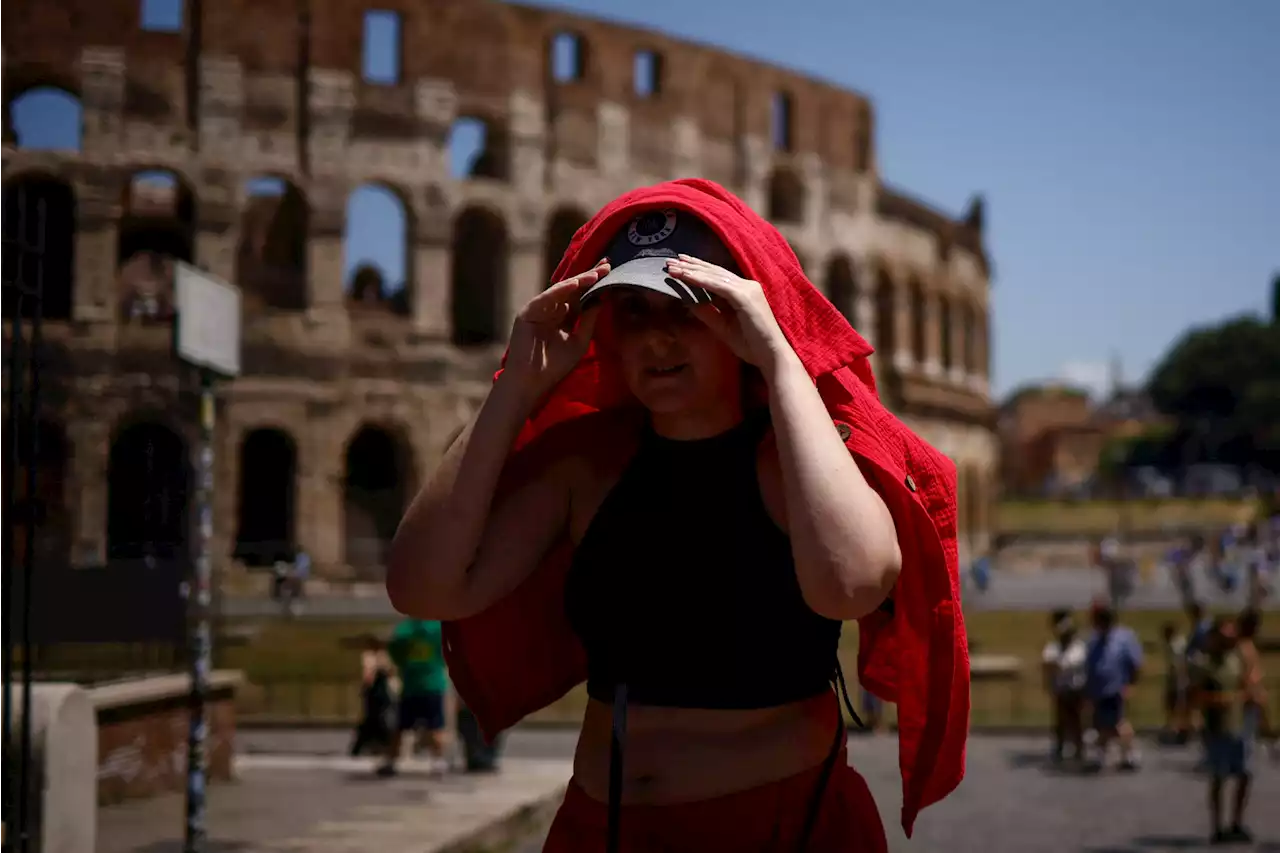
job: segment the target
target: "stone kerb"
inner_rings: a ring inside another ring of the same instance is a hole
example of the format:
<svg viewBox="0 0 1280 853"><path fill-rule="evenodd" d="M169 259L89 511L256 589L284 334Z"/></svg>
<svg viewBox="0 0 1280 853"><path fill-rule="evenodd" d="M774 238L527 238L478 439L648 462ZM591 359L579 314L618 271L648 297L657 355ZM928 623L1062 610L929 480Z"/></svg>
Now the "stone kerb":
<svg viewBox="0 0 1280 853"><path fill-rule="evenodd" d="M30 803L31 835L34 850L40 853L82 853L95 850L97 802L96 788L97 728L94 707L88 691L73 683L41 683L32 686L31 701L32 718L29 732L31 747ZM13 702L16 718L12 730L14 739L22 736L23 689L19 686L14 690ZM15 741L13 759L4 769L6 786L17 783L18 765L16 751L21 746Z"/></svg>

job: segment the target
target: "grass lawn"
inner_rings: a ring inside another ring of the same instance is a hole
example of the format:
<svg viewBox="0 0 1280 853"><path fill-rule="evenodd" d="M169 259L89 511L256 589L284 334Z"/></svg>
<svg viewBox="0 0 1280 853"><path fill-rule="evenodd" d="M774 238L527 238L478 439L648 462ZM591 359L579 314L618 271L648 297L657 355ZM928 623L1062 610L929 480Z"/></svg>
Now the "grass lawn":
<svg viewBox="0 0 1280 853"><path fill-rule="evenodd" d="M367 631L386 632L390 626L386 621L274 621L236 626L243 642L223 645L217 652L217 666L244 670L248 681L240 702L241 713L247 720L352 722L359 710L359 651L349 640ZM972 686L973 726L1045 725L1049 716L1048 700L1040 686L1039 661L1047 630L1047 614L1034 611L975 611L966 617L974 655L1010 655L1022 661L1018 677L996 680L976 679ZM1159 645L1160 627L1169 618L1181 622L1180 613L1136 612L1125 618L1147 646L1148 665L1133 702L1136 723L1155 726L1161 722L1162 658ZM581 686L531 719L540 722L570 722L580 719L585 703L585 691ZM847 677L856 680L857 625L845 628L840 654ZM1280 653L1267 660L1278 720L1280 710ZM1272 624L1264 627L1266 635L1277 635L1280 617L1274 616ZM851 693L857 702L856 687L851 683Z"/></svg>
<svg viewBox="0 0 1280 853"><path fill-rule="evenodd" d="M995 531L1005 534L1033 534L1037 533L1099 535L1114 532L1120 524L1135 532L1155 532L1170 529L1184 529L1196 527L1219 528L1251 519L1256 508L1252 502L1216 499L1175 499L1171 500L1097 501L1029 501L1013 500L1000 502L996 508Z"/></svg>

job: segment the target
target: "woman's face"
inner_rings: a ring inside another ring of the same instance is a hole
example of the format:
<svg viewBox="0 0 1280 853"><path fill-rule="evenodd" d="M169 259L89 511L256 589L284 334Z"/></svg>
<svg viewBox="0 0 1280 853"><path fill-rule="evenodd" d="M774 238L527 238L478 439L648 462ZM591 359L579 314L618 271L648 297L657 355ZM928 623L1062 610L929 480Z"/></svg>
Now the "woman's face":
<svg viewBox="0 0 1280 853"><path fill-rule="evenodd" d="M668 296L640 288L619 288L605 296L612 334L612 345L630 390L650 411L667 414L702 408L722 400L737 399L740 386L740 360L707 326L692 313L688 304Z"/></svg>

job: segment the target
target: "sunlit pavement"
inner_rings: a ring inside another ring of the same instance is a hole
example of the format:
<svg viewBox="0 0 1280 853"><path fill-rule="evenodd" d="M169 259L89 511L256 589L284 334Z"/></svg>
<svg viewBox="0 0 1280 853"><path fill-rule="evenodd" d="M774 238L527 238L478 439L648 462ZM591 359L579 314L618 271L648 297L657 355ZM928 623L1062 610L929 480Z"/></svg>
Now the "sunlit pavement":
<svg viewBox="0 0 1280 853"><path fill-rule="evenodd" d="M1206 779L1194 773L1195 753L1192 749L1163 750L1146 743L1142 770L1132 774L1110 772L1093 776L1054 771L1046 765L1046 741L1029 736L974 736L969 740L967 780L947 800L926 810L919 819L913 840L906 841L898 824L900 797L896 738L888 735L850 738L850 758L871 785L890 835L892 851L949 851L953 853L1149 853L1207 850ZM341 755L349 741L347 732L245 731L240 736L240 748L247 753ZM1257 841L1251 850L1280 852L1280 765L1258 761L1250 820ZM573 731L523 729L510 734L505 755L522 759L554 759L570 756L577 738ZM541 848L536 838L518 852L533 853Z"/></svg>

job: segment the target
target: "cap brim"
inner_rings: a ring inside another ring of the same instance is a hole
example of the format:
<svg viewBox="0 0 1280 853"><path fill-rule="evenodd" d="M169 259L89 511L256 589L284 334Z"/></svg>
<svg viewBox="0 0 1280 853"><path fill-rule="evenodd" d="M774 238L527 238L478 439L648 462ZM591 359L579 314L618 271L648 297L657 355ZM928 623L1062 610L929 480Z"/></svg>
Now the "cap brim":
<svg viewBox="0 0 1280 853"><path fill-rule="evenodd" d="M664 257L643 257L626 262L611 270L605 277L590 288L579 298L582 303L599 296L600 292L608 288L625 287L636 287L651 290L688 303L702 304L711 302L710 294L702 288L691 287L669 275L666 270L666 265L672 259Z"/></svg>

